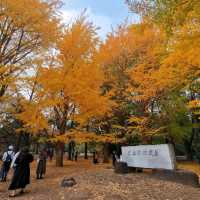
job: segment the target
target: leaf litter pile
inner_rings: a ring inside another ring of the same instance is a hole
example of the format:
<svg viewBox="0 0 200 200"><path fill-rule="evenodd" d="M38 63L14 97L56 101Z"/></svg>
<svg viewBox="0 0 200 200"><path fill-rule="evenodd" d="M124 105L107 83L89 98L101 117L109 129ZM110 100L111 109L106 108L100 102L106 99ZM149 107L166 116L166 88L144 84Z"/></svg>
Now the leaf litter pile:
<svg viewBox="0 0 200 200"><path fill-rule="evenodd" d="M12 199L23 200L127 200L125 199L132 200L200 200L200 188L195 188L176 183L154 179L147 173L134 173L123 175L115 174L110 164L103 164L93 165L91 161L80 160L77 162L66 161L64 168L55 167L55 163L48 162L47 169L47 173L45 178L41 180L36 180L35 175L35 162L31 166L31 184L26 189L25 194ZM3 200L11 199L8 197L8 187L12 172L10 170L8 180L6 183L0 183L0 199ZM64 188L60 186L63 179L72 177L76 180L77 184L72 187Z"/></svg>

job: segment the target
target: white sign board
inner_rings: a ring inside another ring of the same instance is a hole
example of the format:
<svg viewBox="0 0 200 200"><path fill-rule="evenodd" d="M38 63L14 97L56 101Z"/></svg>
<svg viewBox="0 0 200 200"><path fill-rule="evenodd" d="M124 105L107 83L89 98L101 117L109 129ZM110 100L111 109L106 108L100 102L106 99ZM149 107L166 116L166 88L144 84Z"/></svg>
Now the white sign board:
<svg viewBox="0 0 200 200"><path fill-rule="evenodd" d="M175 161L175 156L174 151L171 145L167 144L163 144L159 145L150 145L130 146L126 146L122 147L122 154L120 159L122 162L126 162L128 166L133 167L145 168L160 169L167 169L171 170L175 169L176 166Z"/></svg>

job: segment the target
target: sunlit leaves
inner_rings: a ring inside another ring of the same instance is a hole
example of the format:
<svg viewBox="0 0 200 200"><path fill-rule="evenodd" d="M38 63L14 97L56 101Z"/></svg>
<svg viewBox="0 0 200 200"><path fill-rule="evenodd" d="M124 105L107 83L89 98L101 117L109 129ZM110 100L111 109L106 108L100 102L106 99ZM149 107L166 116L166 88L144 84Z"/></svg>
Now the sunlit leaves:
<svg viewBox="0 0 200 200"><path fill-rule="evenodd" d="M50 130L51 128L45 127L47 123L51 127L51 125L55 126L58 131L57 132L62 135L66 133L67 129L67 121L70 120L76 121L82 125L88 122L90 118L104 115L109 109L111 105L107 96L102 95L101 89L104 79L104 75L100 66L96 59L98 39L96 32L96 28L83 17L78 19L71 26L67 27L62 38L58 44L59 52L56 64L52 66L45 66L39 68L37 79L38 90L36 92L37 100L35 108L35 112L32 112L34 117L28 120L25 119L25 116L31 114L28 106L23 113L24 117L25 126L33 125L34 133L37 126L38 131L46 129ZM40 118L42 124L37 123L38 116L36 111L40 108ZM54 121L54 124L49 123L49 121ZM30 104L30 110L33 105ZM43 118L47 122L43 122ZM62 138L65 136L58 136Z"/></svg>

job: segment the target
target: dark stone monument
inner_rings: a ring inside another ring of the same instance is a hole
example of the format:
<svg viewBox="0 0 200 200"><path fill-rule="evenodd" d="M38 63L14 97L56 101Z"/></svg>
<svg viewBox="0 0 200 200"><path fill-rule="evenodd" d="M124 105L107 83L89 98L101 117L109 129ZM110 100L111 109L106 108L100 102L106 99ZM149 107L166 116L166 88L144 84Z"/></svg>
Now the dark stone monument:
<svg viewBox="0 0 200 200"><path fill-rule="evenodd" d="M74 178L73 177L71 178L64 178L61 182L61 187L65 187L63 188L67 187L71 187L77 184Z"/></svg>
<svg viewBox="0 0 200 200"><path fill-rule="evenodd" d="M161 180L165 180L174 182L183 184L184 185L189 185L195 187L199 187L199 178L197 174L193 172L185 170L179 169L177 170L153 170L152 176Z"/></svg>
<svg viewBox="0 0 200 200"><path fill-rule="evenodd" d="M129 172L129 170L127 164L128 163L122 162L117 162L116 160L115 164L115 168L114 169L116 173L124 174Z"/></svg>

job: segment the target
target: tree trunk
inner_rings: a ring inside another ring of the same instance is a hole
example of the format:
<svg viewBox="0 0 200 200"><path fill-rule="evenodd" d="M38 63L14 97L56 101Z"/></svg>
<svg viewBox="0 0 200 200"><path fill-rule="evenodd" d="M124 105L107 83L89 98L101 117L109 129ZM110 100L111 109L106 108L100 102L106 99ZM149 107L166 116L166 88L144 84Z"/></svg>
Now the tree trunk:
<svg viewBox="0 0 200 200"><path fill-rule="evenodd" d="M193 140L184 140L184 145L186 152L187 160L192 161L193 159L193 155L192 144Z"/></svg>
<svg viewBox="0 0 200 200"><path fill-rule="evenodd" d="M105 143L103 149L103 163L109 163L109 153L110 155L109 148L109 143Z"/></svg>
<svg viewBox="0 0 200 200"><path fill-rule="evenodd" d="M200 129L194 125L200 123L200 119L199 121L197 114L196 116L192 111L191 116L192 114L192 133L190 141L190 153L189 158L193 159L193 155L194 156L200 161L200 153L199 155L200 150L199 146L200 140ZM192 92L191 90L191 94L190 98L191 102L193 100L199 99L196 96L195 92Z"/></svg>
<svg viewBox="0 0 200 200"><path fill-rule="evenodd" d="M36 144L35 149L35 153L38 154L39 152L39 145L37 141L36 143L35 146Z"/></svg>
<svg viewBox="0 0 200 200"><path fill-rule="evenodd" d="M24 142L24 146L29 147L30 147L30 134L25 132L23 135Z"/></svg>
<svg viewBox="0 0 200 200"><path fill-rule="evenodd" d="M68 160L69 160L73 161L75 156L75 141L70 141L68 145L69 145L68 148Z"/></svg>
<svg viewBox="0 0 200 200"><path fill-rule="evenodd" d="M26 133L22 132L21 132L18 137L16 143L16 150L15 148L16 151L20 150L20 148L24 146L29 147L30 147L31 142L30 141L30 134L25 132Z"/></svg>
<svg viewBox="0 0 200 200"><path fill-rule="evenodd" d="M68 147L68 160L72 160L72 155L71 157L72 153L72 147L71 142L69 142Z"/></svg>
<svg viewBox="0 0 200 200"><path fill-rule="evenodd" d="M190 150L192 155L192 159L194 155L198 160L200 163L200 144L199 146L200 142L200 129L194 125L199 124L200 124L200 120L199 120L197 115L196 117L193 113L192 116L192 122L193 126L192 131L192 135L190 143Z"/></svg>
<svg viewBox="0 0 200 200"><path fill-rule="evenodd" d="M56 166L61 167L63 166L63 161L64 147L64 143L60 142L58 142L56 146Z"/></svg>
<svg viewBox="0 0 200 200"><path fill-rule="evenodd" d="M18 136L16 144L15 152L16 150L16 152L19 151L21 143L22 137L21 132Z"/></svg>
<svg viewBox="0 0 200 200"><path fill-rule="evenodd" d="M88 159L87 150L88 152L88 145L86 141L85 143L85 154L84 159Z"/></svg>

